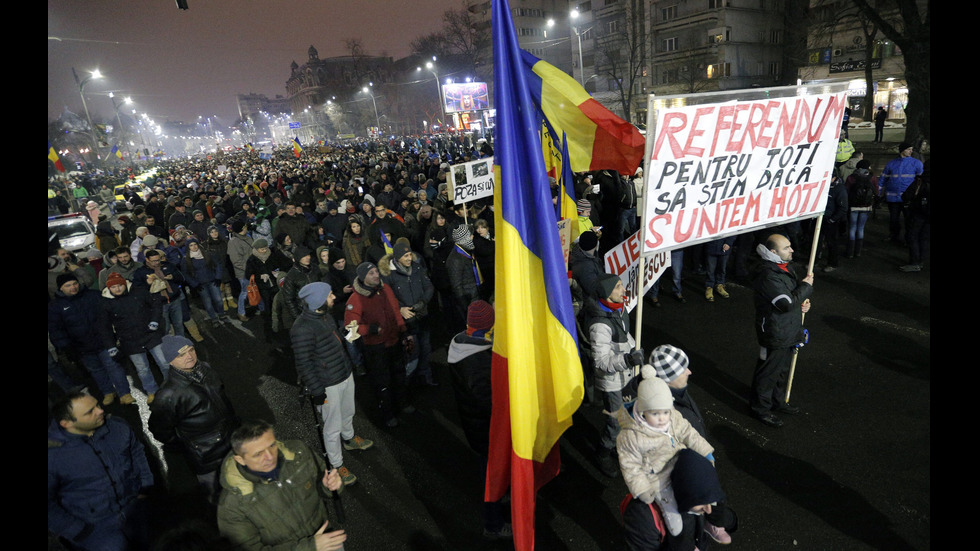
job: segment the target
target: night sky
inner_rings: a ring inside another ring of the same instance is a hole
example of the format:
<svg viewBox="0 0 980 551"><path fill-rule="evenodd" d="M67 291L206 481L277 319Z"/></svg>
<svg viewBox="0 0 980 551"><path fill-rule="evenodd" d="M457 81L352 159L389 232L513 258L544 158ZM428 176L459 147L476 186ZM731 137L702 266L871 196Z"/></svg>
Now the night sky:
<svg viewBox="0 0 980 551"><path fill-rule="evenodd" d="M93 120L114 117L109 91L115 92L117 101L131 95L138 113L148 113L158 124L167 120L193 122L200 116L217 116L221 123L231 125L238 117L236 94L245 93L286 96L285 86L292 60L301 65L306 61L308 48L313 44L321 58L346 55L345 40L359 37L368 55L408 56L412 39L440 30L442 12L462 5L460 0L334 0L281 2L269 0L187 0L189 10L179 10L174 0L48 0L48 122L55 120L66 108L84 118L81 99L71 71L73 66L82 80L98 67L104 77L85 84L85 97Z"/></svg>

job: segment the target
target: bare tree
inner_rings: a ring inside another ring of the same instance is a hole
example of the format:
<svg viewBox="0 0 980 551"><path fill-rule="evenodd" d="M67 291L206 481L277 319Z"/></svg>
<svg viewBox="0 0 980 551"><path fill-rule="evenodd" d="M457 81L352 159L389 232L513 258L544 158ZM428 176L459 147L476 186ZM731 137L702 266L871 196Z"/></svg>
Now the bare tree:
<svg viewBox="0 0 980 551"><path fill-rule="evenodd" d="M871 3L867 0L852 0L855 6L891 40L901 49L905 65L905 75L908 91L908 103L905 108L906 120L906 130L905 141L913 144L917 151L921 149L922 141L930 139L930 116L931 94L930 86L931 16L931 0L883 0ZM890 6L897 8L900 21L895 24L881 17L880 12Z"/></svg>
<svg viewBox="0 0 980 551"><path fill-rule="evenodd" d="M599 60L596 64L597 69L607 75L617 86L625 120L631 121L632 103L645 63L645 34L643 16L643 3L639 0L627 0L623 5L623 10L619 18L607 22L605 27L595 26L598 31L595 41L595 50Z"/></svg>
<svg viewBox="0 0 980 551"><path fill-rule="evenodd" d="M789 68L806 67L808 60L808 50L807 46L808 32L810 28L810 0L786 0L784 16L784 35L785 39L782 51L781 67L783 67L777 84L784 85L796 85L797 73Z"/></svg>

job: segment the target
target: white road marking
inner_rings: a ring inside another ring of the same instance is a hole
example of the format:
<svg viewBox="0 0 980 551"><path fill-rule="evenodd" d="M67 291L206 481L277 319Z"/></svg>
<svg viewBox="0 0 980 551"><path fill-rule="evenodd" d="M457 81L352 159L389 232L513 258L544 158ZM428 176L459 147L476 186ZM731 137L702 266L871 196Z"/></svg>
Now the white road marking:
<svg viewBox="0 0 980 551"><path fill-rule="evenodd" d="M922 337L929 338L930 336L930 331L925 331L906 326L901 325L877 319L865 316L859 319L862 323L874 326L883 327L908 333L911 333Z"/></svg>

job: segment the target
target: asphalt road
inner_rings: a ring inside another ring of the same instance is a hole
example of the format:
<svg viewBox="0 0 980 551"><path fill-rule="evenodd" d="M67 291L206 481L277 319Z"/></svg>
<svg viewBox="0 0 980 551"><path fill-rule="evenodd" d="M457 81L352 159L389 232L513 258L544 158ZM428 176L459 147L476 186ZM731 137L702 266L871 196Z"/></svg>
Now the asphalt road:
<svg viewBox="0 0 980 551"><path fill-rule="evenodd" d="M685 305L663 294L660 309L645 303L642 342L646 351L666 342L683 348L691 358L691 391L705 417L723 487L741 522L729 550L929 550L931 521L930 494L930 270L903 274L896 267L907 262L906 249L882 242L887 229L887 211L868 222L864 254L858 259L841 258L842 267L829 274L817 269L812 309L805 319L812 340L799 354L791 400L805 411L774 430L749 416L747 399L757 350L753 329L752 293L748 288L730 284L731 299L704 300L701 276L685 271ZM348 550L482 550L513 548L509 542L486 542L481 535L482 481L478 457L469 450L460 428L443 347L437 347L434 368L441 386L416 390L417 413L401 416L401 425L389 430L373 414L371 389L363 377L358 377L356 432L376 442L371 450L345 453L346 465L359 479L342 494ZM591 462L601 420L600 407L585 404L561 441L563 471L538 493L536 549L545 550L611 550L624 548L618 505L627 491L622 478L606 479ZM292 361L264 344L260 318L213 329L199 322L206 338L198 347L200 355L220 372L239 414L273 421L280 439L299 438L320 449L312 409L300 398ZM196 492L193 477L178 457L153 462L166 491L153 498L158 511L152 529L158 532L193 520L213 524L213 515ZM135 406L110 405L108 411L140 426L147 415L144 398ZM61 548L49 536L49 549Z"/></svg>

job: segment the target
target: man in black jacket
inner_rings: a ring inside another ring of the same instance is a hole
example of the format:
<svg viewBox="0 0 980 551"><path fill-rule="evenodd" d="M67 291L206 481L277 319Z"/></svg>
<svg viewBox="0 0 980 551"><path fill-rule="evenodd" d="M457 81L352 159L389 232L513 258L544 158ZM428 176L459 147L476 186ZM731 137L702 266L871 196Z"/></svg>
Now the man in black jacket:
<svg viewBox="0 0 980 551"><path fill-rule="evenodd" d="M298 299L306 306L290 330L297 372L303 384L312 395L323 420L323 439L327 457L331 467L336 469L345 485L353 484L357 479L343 464L342 448L346 450L365 450L374 445L372 441L355 435L352 421L355 411L355 385L352 373L352 364L346 353L344 343L333 318L329 313L334 303L335 297L329 284L315 281L304 286L299 290Z"/></svg>
<svg viewBox="0 0 980 551"><path fill-rule="evenodd" d="M157 392L155 400L150 405L149 429L157 440L163 444L165 450L181 452L204 489L210 503L215 504L221 488L217 478L222 461L231 449L230 438L239 421L218 374L206 362L198 361L193 342L182 336L167 336L162 339L164 357L171 367L168 378Z"/></svg>
<svg viewBox="0 0 980 551"><path fill-rule="evenodd" d="M467 325L465 330L455 335L450 343L447 354L447 362L450 369L460 423L470 448L481 457L481 481L486 479L485 469L489 446L489 437L492 402L491 390L492 334L495 318L493 307L484 300L476 300L467 308ZM483 503L484 537L491 540L512 538L512 527L505 520L502 504L498 501Z"/></svg>
<svg viewBox="0 0 980 551"><path fill-rule="evenodd" d="M777 411L792 415L799 412L799 408L785 403L786 385L794 348L803 341L802 315L810 309L809 297L812 293L813 274L809 273L800 280L790 264L793 252L789 239L780 234L771 234L765 243L757 246L758 263L753 267L756 312L755 325L760 351L753 377L750 404L753 413L764 424L778 428L784 423L772 412Z"/></svg>

